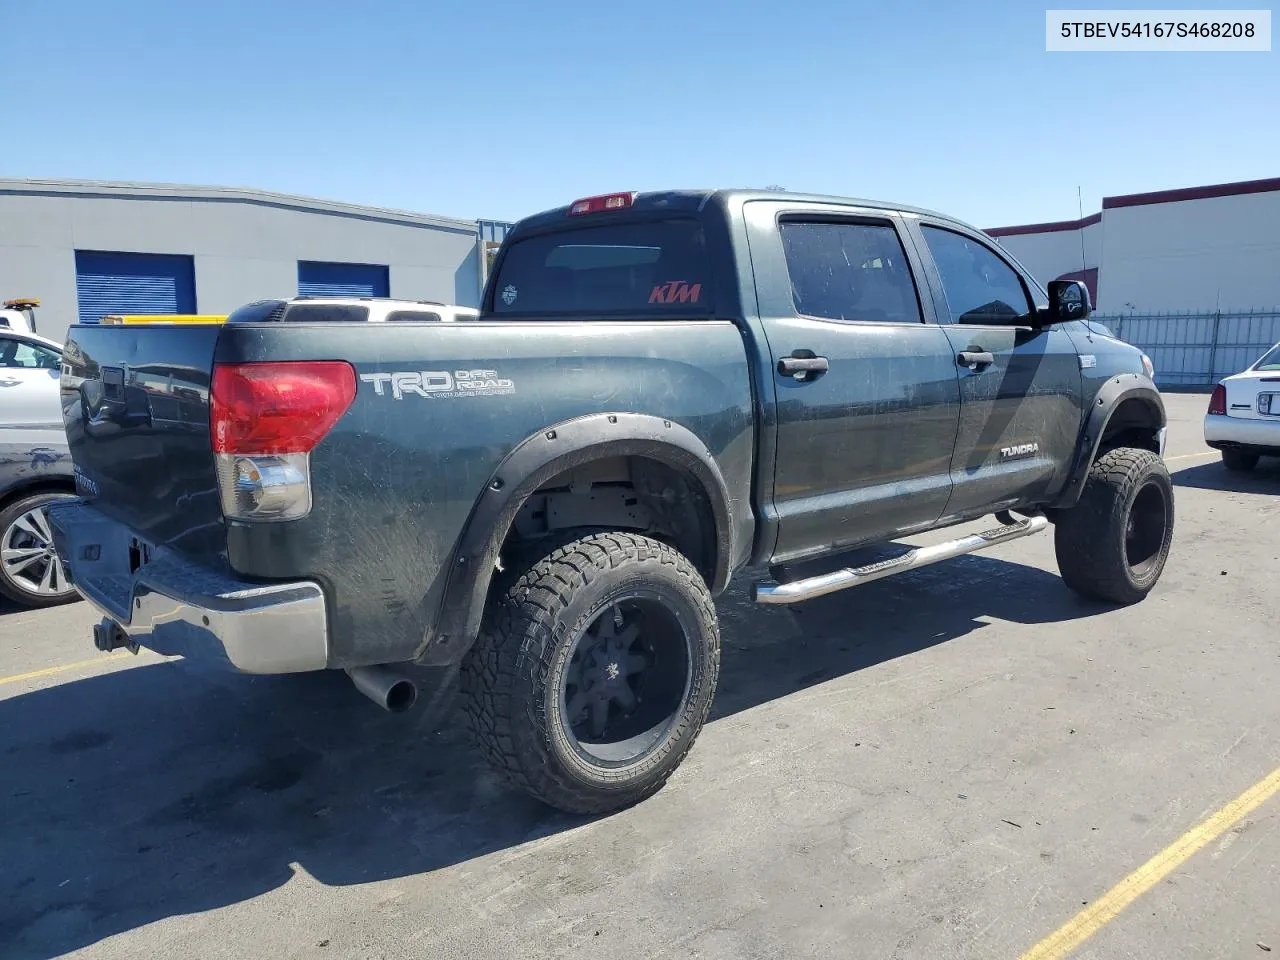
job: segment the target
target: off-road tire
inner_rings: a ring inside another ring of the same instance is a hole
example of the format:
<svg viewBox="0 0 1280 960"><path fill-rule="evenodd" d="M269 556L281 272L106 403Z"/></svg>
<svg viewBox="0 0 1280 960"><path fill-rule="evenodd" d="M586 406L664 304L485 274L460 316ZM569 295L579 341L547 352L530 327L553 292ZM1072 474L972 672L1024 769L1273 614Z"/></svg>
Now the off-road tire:
<svg viewBox="0 0 1280 960"><path fill-rule="evenodd" d="M633 533L607 532L580 537L532 563L489 601L479 637L463 665L461 679L463 703L478 743L490 762L508 781L551 806L574 814L600 814L632 805L659 790L691 748L709 713L719 672L719 634L715 608L701 575L683 555L666 544ZM684 696L667 731L649 752L627 765L613 767L589 762L575 748L560 711L561 679L576 640L616 598L635 588L654 593L678 617L687 638L689 677Z"/></svg>
<svg viewBox="0 0 1280 960"><path fill-rule="evenodd" d="M1069 588L1082 596L1126 605L1141 601L1156 584L1165 565L1171 545L1174 521L1173 487L1166 466L1157 453L1137 448L1115 448L1098 457L1091 467L1078 504L1060 513L1055 528L1055 551L1060 574ZM1135 564L1126 545L1139 496L1144 497L1139 510L1149 551L1141 549L1142 561Z"/></svg>
<svg viewBox="0 0 1280 960"><path fill-rule="evenodd" d="M1221 452L1223 465L1230 472L1248 472L1253 470L1259 462L1259 455L1232 449L1223 449Z"/></svg>

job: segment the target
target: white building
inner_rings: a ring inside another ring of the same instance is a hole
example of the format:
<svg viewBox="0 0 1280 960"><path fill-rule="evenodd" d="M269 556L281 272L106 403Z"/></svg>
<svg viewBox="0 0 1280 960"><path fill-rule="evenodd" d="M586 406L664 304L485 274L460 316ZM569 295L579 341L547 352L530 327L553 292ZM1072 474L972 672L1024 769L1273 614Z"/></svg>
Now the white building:
<svg viewBox="0 0 1280 960"><path fill-rule="evenodd" d="M345 293L478 305L485 265L480 239L500 239L507 226L233 188L48 180L0 179L0 300L33 296L42 300L37 319L40 334L60 341L72 322L95 322L105 314L226 313L252 300L301 294Z"/></svg>
<svg viewBox="0 0 1280 960"><path fill-rule="evenodd" d="M1103 198L1102 211L1080 220L987 229L1042 282L1059 278L1083 279L1090 287L1096 308L1106 313L1177 311L1244 311L1270 309L1280 304L1280 178Z"/></svg>

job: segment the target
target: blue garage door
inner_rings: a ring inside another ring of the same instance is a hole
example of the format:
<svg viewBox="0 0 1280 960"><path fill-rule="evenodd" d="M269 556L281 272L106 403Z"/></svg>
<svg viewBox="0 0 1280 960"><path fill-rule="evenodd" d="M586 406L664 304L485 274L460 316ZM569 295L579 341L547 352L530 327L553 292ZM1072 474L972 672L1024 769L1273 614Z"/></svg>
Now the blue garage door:
<svg viewBox="0 0 1280 960"><path fill-rule="evenodd" d="M299 261L298 266L298 295L311 296L330 296L389 297L389 271L386 265Z"/></svg>
<svg viewBox="0 0 1280 960"><path fill-rule="evenodd" d="M189 256L87 251L76 251L76 274L79 323L98 323L105 315L134 314L194 314L196 309L193 259Z"/></svg>

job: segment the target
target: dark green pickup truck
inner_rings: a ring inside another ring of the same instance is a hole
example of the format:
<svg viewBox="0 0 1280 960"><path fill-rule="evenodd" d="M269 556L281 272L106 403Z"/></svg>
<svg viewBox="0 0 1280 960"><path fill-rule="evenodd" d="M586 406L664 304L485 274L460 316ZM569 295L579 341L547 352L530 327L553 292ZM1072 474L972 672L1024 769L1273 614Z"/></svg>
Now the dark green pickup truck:
<svg viewBox="0 0 1280 960"><path fill-rule="evenodd" d="M481 745L509 779L558 808L602 812L656 791L688 752L707 715L717 682L720 645L713 597L743 568L759 568L758 603L790 604L1055 527L1059 568L1070 589L1121 604L1142 600L1161 574L1173 535L1173 491L1162 459L1165 413L1145 355L1088 327L1089 294L1078 282L1052 282L1047 293L985 234L936 213L877 203L757 191L626 193L586 199L518 223L500 250L476 322L289 322L278 300L244 306L220 326L75 326L69 335L61 387L81 499L51 509L57 546L79 591L104 613L95 644L214 658L255 674L342 668L383 707L403 709L416 695L403 664L455 665ZM814 573L805 562L990 515L992 528L872 564Z"/></svg>

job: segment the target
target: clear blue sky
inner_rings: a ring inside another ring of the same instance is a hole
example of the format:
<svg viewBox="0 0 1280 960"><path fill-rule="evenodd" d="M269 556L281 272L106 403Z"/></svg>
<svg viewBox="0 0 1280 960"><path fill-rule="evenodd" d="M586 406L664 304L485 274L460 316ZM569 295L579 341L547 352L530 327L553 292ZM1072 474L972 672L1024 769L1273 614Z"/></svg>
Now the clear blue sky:
<svg viewBox="0 0 1280 960"><path fill-rule="evenodd" d="M1077 183L1089 214L1106 195L1280 175L1280 53L1051 54L1044 51L1045 5L1033 3L788 2L419 0L272 0L181 3L177 0L0 0L0 34L8 41L0 108L6 138L0 174L233 185L472 218L511 219L591 193L630 189L781 184L790 189L887 199L937 208L984 226L1076 217Z"/></svg>

